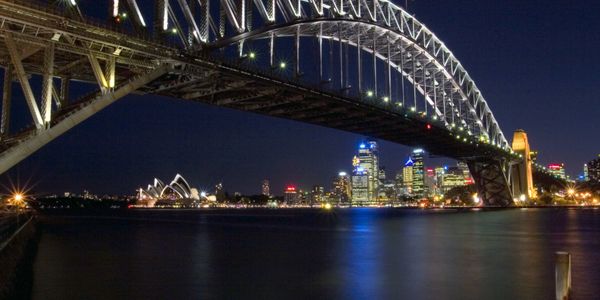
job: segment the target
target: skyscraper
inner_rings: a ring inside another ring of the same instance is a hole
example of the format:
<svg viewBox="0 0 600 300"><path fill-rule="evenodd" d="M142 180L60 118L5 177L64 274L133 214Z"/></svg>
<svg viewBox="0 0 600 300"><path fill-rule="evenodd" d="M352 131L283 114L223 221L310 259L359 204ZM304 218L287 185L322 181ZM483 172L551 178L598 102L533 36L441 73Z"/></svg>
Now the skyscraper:
<svg viewBox="0 0 600 300"><path fill-rule="evenodd" d="M424 187L425 187L424 176L424 163L423 159L424 151L423 149L415 149L412 153L412 158L413 164L412 169L413 173L412 184L412 193L414 197L420 198L425 196L425 192Z"/></svg>
<svg viewBox="0 0 600 300"><path fill-rule="evenodd" d="M411 157L408 157L407 161L405 163L403 170L403 182L404 192L409 195L412 194L413 182L413 170L414 162Z"/></svg>
<svg viewBox="0 0 600 300"><path fill-rule="evenodd" d="M353 162L354 167L352 181L352 200L358 204L376 203L378 193L380 172L379 171L378 150L377 143L371 140L359 144L358 155L354 157ZM364 181L366 181L366 200L362 192ZM355 186L356 190L357 194L355 194Z"/></svg>
<svg viewBox="0 0 600 300"><path fill-rule="evenodd" d="M403 194L404 183L403 170L399 171L398 171L395 176L395 186L396 194L399 195Z"/></svg>
<svg viewBox="0 0 600 300"><path fill-rule="evenodd" d="M600 182L600 155L597 156L599 157L587 163L588 169L588 176L590 181L596 182Z"/></svg>
<svg viewBox="0 0 600 300"><path fill-rule="evenodd" d="M588 180L589 182L589 174L588 165L586 164L584 164L583 171L583 181L587 182Z"/></svg>
<svg viewBox="0 0 600 300"><path fill-rule="evenodd" d="M425 168L424 184L424 195L429 196L434 196L436 192L436 187L435 185L436 181L435 170L432 168Z"/></svg>
<svg viewBox="0 0 600 300"><path fill-rule="evenodd" d="M368 191L369 187L368 180L368 176L366 172L363 167L356 166L353 172L351 186L352 205L363 205L368 203L369 199L369 193Z"/></svg>
<svg viewBox="0 0 600 300"><path fill-rule="evenodd" d="M310 197L310 203L311 207L313 205L319 204L323 201L324 197L324 187L315 185L316 186L313 186Z"/></svg>
<svg viewBox="0 0 600 300"><path fill-rule="evenodd" d="M262 183L262 195L266 196L270 196L270 184L269 180L265 179Z"/></svg>
<svg viewBox="0 0 600 300"><path fill-rule="evenodd" d="M335 198L341 203L348 203L350 199L350 192L351 194L350 185L350 180L347 173L345 172L339 172L338 176L334 181L334 189L333 193Z"/></svg>

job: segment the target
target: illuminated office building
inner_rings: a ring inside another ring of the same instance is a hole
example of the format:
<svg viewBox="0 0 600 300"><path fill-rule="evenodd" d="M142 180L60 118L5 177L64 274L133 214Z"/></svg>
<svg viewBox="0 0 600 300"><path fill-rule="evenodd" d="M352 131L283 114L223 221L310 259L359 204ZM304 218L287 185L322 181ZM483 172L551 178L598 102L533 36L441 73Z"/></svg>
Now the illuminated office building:
<svg viewBox="0 0 600 300"><path fill-rule="evenodd" d="M588 175L589 180L595 182L600 182L600 155L597 156L599 157L587 163Z"/></svg>
<svg viewBox="0 0 600 300"><path fill-rule="evenodd" d="M413 169L414 163L411 157L409 157L405 163L403 170L403 185L405 194L409 194L408 195L412 194L413 176Z"/></svg>
<svg viewBox="0 0 600 300"><path fill-rule="evenodd" d="M293 205L298 204L299 200L299 195L297 190L295 186L291 185L287 186L284 192L284 202L288 205Z"/></svg>
<svg viewBox="0 0 600 300"><path fill-rule="evenodd" d="M340 172L334 182L334 188L333 195L336 200L341 203L348 203L350 200L351 189L350 186L350 180L348 174L345 172Z"/></svg>
<svg viewBox="0 0 600 300"><path fill-rule="evenodd" d="M550 173L554 176L562 179L566 179L566 176L564 167L564 163L553 163L548 165L548 169Z"/></svg>
<svg viewBox="0 0 600 300"><path fill-rule="evenodd" d="M353 203L360 205L368 204L376 202L378 194L380 172L379 167L377 142L370 140L369 141L363 142L359 145L358 154L353 160L353 167L354 167L352 179L352 199ZM364 193L365 185L366 183L366 196Z"/></svg>
<svg viewBox="0 0 600 300"><path fill-rule="evenodd" d="M324 201L324 187L322 186L313 186L310 197L311 202L309 203L312 205L318 204Z"/></svg>
<svg viewBox="0 0 600 300"><path fill-rule="evenodd" d="M413 176L412 181L412 195L415 197L420 198L425 196L425 176L424 171L425 173L424 166L424 153L425 153L423 149L415 149L412 153L412 162L413 160L412 172Z"/></svg>

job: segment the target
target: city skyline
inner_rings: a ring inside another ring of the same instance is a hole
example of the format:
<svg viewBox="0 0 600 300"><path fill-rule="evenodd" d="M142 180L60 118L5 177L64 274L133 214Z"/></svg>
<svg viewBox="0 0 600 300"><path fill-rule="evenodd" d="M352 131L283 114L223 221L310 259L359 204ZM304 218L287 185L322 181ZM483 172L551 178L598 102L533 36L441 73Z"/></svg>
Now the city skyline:
<svg viewBox="0 0 600 300"><path fill-rule="evenodd" d="M50 144L9 172L6 176L20 176L38 183L37 188L45 192L79 189L100 190L110 193L127 193L137 182L142 183L149 174L165 177L180 170L196 182L211 182L206 188L217 182L224 181L244 192L255 191L255 182L269 176L274 187L285 185L285 181L308 181L326 182L332 170L342 170L351 145L365 137L329 129L193 103L153 96L128 96ZM431 4L416 2L410 8L428 27L440 35L466 66L486 96L505 133L521 127L528 132L533 150L539 150L540 163L565 162L567 173L574 178L582 172L583 164L596 157L599 147L597 139L590 138L589 131L599 108L594 105L594 70L600 67L596 60L581 62L572 55L565 57L563 53L573 48L583 57L595 57L587 54L598 43L597 39L587 38L600 25L587 10L597 3L575 4L568 7L568 13L578 18L579 24L566 24L557 32L540 31L564 13L564 6L550 2L543 6L515 1L508 4L499 4L492 1L465 1L470 5L437 4L435 9L425 9ZM408 148L381 141L387 157L381 164L388 166L401 165ZM505 14L531 14L536 18L514 18L510 26L500 21ZM479 36L490 31L496 38L480 39L475 46L463 36ZM515 49L508 46L526 42L532 45L519 56L514 56ZM578 74L581 78L551 77L560 72ZM24 101L14 101L15 109L23 111ZM529 77L547 83L530 85ZM548 44L555 39L565 40L565 44ZM575 30L578 25L591 29L585 32ZM535 68L521 66L536 60ZM296 178L284 179L284 175L293 173ZM580 47L583 40L590 41L585 47ZM564 99L575 99L572 106ZM17 90L15 98L23 97ZM528 31L520 31L525 27L532 28ZM546 53L539 56L540 48ZM515 64L502 64L511 60ZM590 107L582 111L578 107ZM577 122L571 120L576 114ZM463 15L470 18L456 18Z"/></svg>

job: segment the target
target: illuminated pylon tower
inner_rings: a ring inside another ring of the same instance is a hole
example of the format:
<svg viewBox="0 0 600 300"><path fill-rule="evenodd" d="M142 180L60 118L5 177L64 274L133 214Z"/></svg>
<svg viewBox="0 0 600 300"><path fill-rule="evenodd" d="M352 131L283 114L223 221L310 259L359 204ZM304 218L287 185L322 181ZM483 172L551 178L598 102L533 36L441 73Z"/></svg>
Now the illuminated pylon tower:
<svg viewBox="0 0 600 300"><path fill-rule="evenodd" d="M529 199L537 197L536 192L533 186L532 167L532 162L530 148L526 132L521 129L519 129L514 132L512 146L513 151L519 154L523 158L521 162L513 166L512 173L512 183L513 195L516 197L522 197L523 194Z"/></svg>

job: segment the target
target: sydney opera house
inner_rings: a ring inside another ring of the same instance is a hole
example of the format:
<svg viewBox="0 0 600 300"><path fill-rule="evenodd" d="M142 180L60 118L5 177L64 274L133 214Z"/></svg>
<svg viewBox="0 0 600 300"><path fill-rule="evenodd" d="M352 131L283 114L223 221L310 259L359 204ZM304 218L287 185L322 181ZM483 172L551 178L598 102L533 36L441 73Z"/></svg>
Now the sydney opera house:
<svg viewBox="0 0 600 300"><path fill-rule="evenodd" d="M146 207L165 206L178 206L191 207L197 205L200 201L200 195L197 189L191 188L185 178L178 173L173 180L169 184L165 184L159 179L155 178L153 184L149 185L146 189L140 188L138 195L138 204Z"/></svg>

